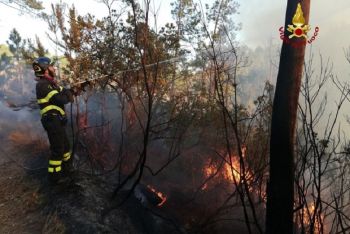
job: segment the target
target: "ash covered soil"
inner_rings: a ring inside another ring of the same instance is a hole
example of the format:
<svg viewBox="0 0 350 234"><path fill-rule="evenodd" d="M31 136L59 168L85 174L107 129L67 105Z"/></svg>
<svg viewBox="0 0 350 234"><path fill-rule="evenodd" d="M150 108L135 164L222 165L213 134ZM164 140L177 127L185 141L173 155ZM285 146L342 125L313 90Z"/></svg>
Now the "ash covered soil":
<svg viewBox="0 0 350 234"><path fill-rule="evenodd" d="M76 172L65 185L51 188L46 179L48 146L38 140L19 144L23 134L17 133L13 136L2 137L1 141L3 146L0 152L0 229L0 233L121 233L125 234L142 233L180 233L171 223L164 222L156 208L146 207L132 194L123 205L114 209L109 209L122 198L110 199L116 185L113 181L116 175L109 173L102 176L93 176L81 171ZM125 191L118 194L123 197L129 192Z"/></svg>

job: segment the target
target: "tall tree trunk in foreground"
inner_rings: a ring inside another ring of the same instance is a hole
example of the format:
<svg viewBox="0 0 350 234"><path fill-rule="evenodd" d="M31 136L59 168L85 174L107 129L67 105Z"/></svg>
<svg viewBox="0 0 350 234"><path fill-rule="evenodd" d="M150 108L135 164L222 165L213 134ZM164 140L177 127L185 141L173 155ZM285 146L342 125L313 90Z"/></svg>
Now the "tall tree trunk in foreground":
<svg viewBox="0 0 350 234"><path fill-rule="evenodd" d="M295 133L297 112L298 100L300 90L306 42L305 38L298 38L294 37L290 39L288 37L291 33L287 31L288 25L292 25L292 20L297 8L298 0L288 0L285 22L285 39L289 40L289 43L283 43L280 57L280 61L275 94L273 105L270 147L270 177L268 187L267 209L266 216L266 233L271 234L289 234L293 233L293 217L294 185L294 165L293 160L295 140ZM308 24L310 4L310 0L302 0L301 5L305 20L305 24ZM297 48L293 43L298 43Z"/></svg>

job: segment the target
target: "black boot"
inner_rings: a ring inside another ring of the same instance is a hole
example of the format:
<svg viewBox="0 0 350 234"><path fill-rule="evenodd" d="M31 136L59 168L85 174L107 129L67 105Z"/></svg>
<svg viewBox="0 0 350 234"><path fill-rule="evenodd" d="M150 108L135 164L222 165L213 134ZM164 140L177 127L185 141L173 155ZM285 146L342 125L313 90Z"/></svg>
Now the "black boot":
<svg viewBox="0 0 350 234"><path fill-rule="evenodd" d="M62 174L61 172L56 172L52 173L48 173L48 181L49 185L54 186L55 186L65 183L65 179Z"/></svg>
<svg viewBox="0 0 350 234"><path fill-rule="evenodd" d="M61 191L65 191L69 190L72 184L74 184L72 177L67 176L63 175L65 174L61 172L59 173L49 173L48 178L49 185L50 189L51 190L55 193Z"/></svg>
<svg viewBox="0 0 350 234"><path fill-rule="evenodd" d="M63 161L62 164L62 170L63 176L68 177L73 177L74 174L73 159L71 159L67 161Z"/></svg>

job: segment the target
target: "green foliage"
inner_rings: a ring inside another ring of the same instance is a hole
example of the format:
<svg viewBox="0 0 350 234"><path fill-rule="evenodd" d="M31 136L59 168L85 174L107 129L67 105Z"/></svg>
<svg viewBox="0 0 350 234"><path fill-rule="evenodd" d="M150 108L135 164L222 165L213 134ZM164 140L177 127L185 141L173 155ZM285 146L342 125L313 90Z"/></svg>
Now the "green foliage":
<svg viewBox="0 0 350 234"><path fill-rule="evenodd" d="M8 56L12 56L13 55L10 50L8 46L4 44L1 44L0 47L0 54L2 55L4 54Z"/></svg>
<svg viewBox="0 0 350 234"><path fill-rule="evenodd" d="M23 46L23 41L20 35L16 29L15 28L10 32L9 39L7 42L10 52L11 52L18 62L21 56L20 51L21 53L21 49Z"/></svg>
<svg viewBox="0 0 350 234"><path fill-rule="evenodd" d="M48 50L44 48L44 47L39 38L37 37L36 36L35 44L29 39L25 40L25 45L22 49L21 52L23 57L27 62L28 63L32 63L33 60L38 57L47 56L48 54Z"/></svg>
<svg viewBox="0 0 350 234"><path fill-rule="evenodd" d="M31 64L34 58L42 56L48 56L48 51L43 45L37 36L34 44L31 39L22 39L22 38L18 31L14 28L10 33L9 38L7 41L7 46L4 45L0 47L0 53L2 56L2 61L9 61L13 59L17 62L23 62Z"/></svg>
<svg viewBox="0 0 350 234"><path fill-rule="evenodd" d="M27 14L33 17L42 17L39 14L44 8L42 4L42 1L34 0L2 0L5 4L11 6L18 11L19 14Z"/></svg>
<svg viewBox="0 0 350 234"><path fill-rule="evenodd" d="M235 24L232 17L237 13L237 9L239 6L235 1L231 0L214 1L212 5L206 4L203 6L200 1L199 3L192 0L179 0L172 3L173 8L172 12L173 16L177 21L180 29L181 39L192 44L196 41L199 51L208 47L208 42L219 42L226 37L226 32L233 33L240 28L239 24Z"/></svg>
<svg viewBox="0 0 350 234"><path fill-rule="evenodd" d="M32 0L21 0L24 1L25 4L32 9L39 10L43 10L44 8L42 4L42 1Z"/></svg>
<svg viewBox="0 0 350 234"><path fill-rule="evenodd" d="M11 81L14 86L22 92L28 88L23 86L30 84L28 82L24 82L23 77L32 74L31 70L25 69L30 64L31 66L33 59L39 56L47 56L48 52L37 37L35 46L30 39L23 39L16 29L13 29L10 34L6 45L0 45L0 66L2 83L6 83L7 81ZM13 88L9 88L10 91ZM29 72L31 74L26 74ZM13 81L18 80L20 81Z"/></svg>

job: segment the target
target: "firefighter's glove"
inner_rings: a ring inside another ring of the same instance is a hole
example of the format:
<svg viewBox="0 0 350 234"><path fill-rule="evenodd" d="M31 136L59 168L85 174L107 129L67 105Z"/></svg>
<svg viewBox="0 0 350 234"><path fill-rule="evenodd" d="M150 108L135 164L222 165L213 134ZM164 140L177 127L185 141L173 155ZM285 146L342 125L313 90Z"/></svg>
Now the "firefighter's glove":
<svg viewBox="0 0 350 234"><path fill-rule="evenodd" d="M66 116L60 116L60 118L61 124L65 126L67 124L68 120Z"/></svg>
<svg viewBox="0 0 350 234"><path fill-rule="evenodd" d="M71 90L72 91L74 96L79 96L83 90L84 92L86 91L85 88L90 85L90 81L85 81L83 82L78 84L72 87Z"/></svg>
<svg viewBox="0 0 350 234"><path fill-rule="evenodd" d="M87 80L85 81L84 82L80 84L80 89L85 92L86 91L85 88L90 85L91 85L90 81Z"/></svg>
<svg viewBox="0 0 350 234"><path fill-rule="evenodd" d="M69 89L67 89L66 88L65 93L69 100L69 102L73 103L74 101L74 95L73 97L74 93Z"/></svg>
<svg viewBox="0 0 350 234"><path fill-rule="evenodd" d="M80 90L77 86L73 86L75 87L70 88L70 93L71 91L72 95L77 96L79 96L81 91Z"/></svg>

